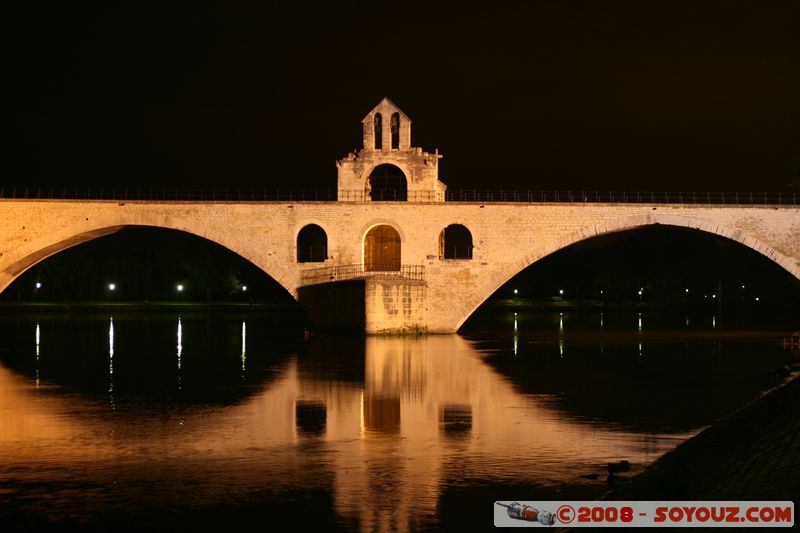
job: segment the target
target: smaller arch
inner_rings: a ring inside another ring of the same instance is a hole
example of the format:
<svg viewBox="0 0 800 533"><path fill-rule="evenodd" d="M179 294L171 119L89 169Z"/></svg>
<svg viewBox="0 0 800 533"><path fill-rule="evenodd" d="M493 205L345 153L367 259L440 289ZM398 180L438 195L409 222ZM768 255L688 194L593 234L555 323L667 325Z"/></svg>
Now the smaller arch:
<svg viewBox="0 0 800 533"><path fill-rule="evenodd" d="M374 133L374 147L377 151L382 149L382 117L381 113L375 113L373 121Z"/></svg>
<svg viewBox="0 0 800 533"><path fill-rule="evenodd" d="M370 228L364 236L363 245L364 270L368 272L376 272L401 271L401 241L400 236L397 230L388 224L379 224Z"/></svg>
<svg viewBox="0 0 800 533"><path fill-rule="evenodd" d="M473 241L471 233L466 227L460 224L451 224L442 230L439 237L439 258L447 260L465 259L468 260L472 259L473 247Z"/></svg>
<svg viewBox="0 0 800 533"><path fill-rule="evenodd" d="M324 262L327 258L328 253L327 248L327 235L323 228L316 224L308 224L301 229L297 236L296 244L297 248L296 259L298 263L319 262Z"/></svg>
<svg viewBox="0 0 800 533"><path fill-rule="evenodd" d="M407 201L407 179L405 174L402 169L395 165L386 163L376 166L371 172L367 180L367 188L369 195L371 201Z"/></svg>
<svg viewBox="0 0 800 533"><path fill-rule="evenodd" d="M394 112L391 116L390 121L391 145L391 149L399 149L400 125L400 116L398 112Z"/></svg>

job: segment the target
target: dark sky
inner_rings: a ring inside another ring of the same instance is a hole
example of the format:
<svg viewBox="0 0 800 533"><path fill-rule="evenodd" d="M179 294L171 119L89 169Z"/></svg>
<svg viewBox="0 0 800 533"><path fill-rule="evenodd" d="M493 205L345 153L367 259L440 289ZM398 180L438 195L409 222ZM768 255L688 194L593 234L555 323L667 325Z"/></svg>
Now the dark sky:
<svg viewBox="0 0 800 533"><path fill-rule="evenodd" d="M386 95L413 119L412 144L443 153L439 177L452 189L495 189L782 190L792 178L795 158L800 158L800 2L762 0L614 1L528 0L479 4L467 2L290 2L221 3L215 7L193 2L64 2L54 6L31 2L3 11L6 152L2 160L0 185L335 189L337 160L361 145L360 119Z"/></svg>

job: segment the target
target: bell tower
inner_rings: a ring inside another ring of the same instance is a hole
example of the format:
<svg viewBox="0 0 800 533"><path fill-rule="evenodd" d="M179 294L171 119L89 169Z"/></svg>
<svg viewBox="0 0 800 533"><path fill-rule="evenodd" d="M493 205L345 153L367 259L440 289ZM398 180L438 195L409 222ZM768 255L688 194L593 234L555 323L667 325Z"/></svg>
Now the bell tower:
<svg viewBox="0 0 800 533"><path fill-rule="evenodd" d="M388 98L384 98L362 119L363 133L363 148L337 161L338 175L338 201L398 201L421 202L444 202L446 185L438 180L438 160L442 157L437 151L433 154L425 152L420 148L411 146L411 119Z"/></svg>
<svg viewBox="0 0 800 533"><path fill-rule="evenodd" d="M411 120L396 106L388 98L384 98L362 121L364 130L363 139L363 150L406 150L410 148Z"/></svg>

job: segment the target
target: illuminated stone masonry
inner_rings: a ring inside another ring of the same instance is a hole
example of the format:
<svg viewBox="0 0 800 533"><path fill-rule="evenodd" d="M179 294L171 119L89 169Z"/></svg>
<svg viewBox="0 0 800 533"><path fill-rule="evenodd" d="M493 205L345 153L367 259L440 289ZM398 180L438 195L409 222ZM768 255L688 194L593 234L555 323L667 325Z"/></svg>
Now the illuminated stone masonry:
<svg viewBox="0 0 800 533"><path fill-rule="evenodd" d="M798 206L616 203L495 203L444 202L445 185L438 180L438 156L410 146L410 120L386 98L364 120L364 149L339 161L339 202L211 202L0 199L0 291L37 263L62 250L132 225L175 229L210 239L245 258L276 280L306 307L310 317L318 316L325 325L335 326L336 306L350 313L348 326L370 333L452 333L497 289L532 263L569 245L604 234L656 224L693 228L736 241L760 253L800 279L800 210ZM350 300L339 298L336 285L356 280L362 288L344 290ZM392 200L388 197L401 193L404 185L407 200ZM374 171L386 165L397 167L377 176ZM455 246L448 235L460 236Z"/></svg>
<svg viewBox="0 0 800 533"><path fill-rule="evenodd" d="M338 200L343 201L386 200L443 202L447 185L438 180L439 160L442 155L424 152L421 148L411 146L411 120L394 104L385 97L363 120L363 148L337 161L338 177Z"/></svg>

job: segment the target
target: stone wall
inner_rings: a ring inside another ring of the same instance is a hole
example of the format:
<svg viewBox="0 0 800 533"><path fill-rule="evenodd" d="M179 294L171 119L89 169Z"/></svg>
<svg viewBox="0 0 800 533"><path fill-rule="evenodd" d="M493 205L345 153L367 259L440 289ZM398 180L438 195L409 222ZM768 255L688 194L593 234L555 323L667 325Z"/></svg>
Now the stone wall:
<svg viewBox="0 0 800 533"><path fill-rule="evenodd" d="M299 287L297 297L314 329L321 332L353 332L360 333L366 331L365 280L347 280Z"/></svg>
<svg viewBox="0 0 800 533"><path fill-rule="evenodd" d="M420 334L427 333L428 327L427 308L428 310L427 285L424 281L412 280L405 280L401 278L388 277L371 277L366 279L366 288L364 301L365 309L365 332L369 334Z"/></svg>

